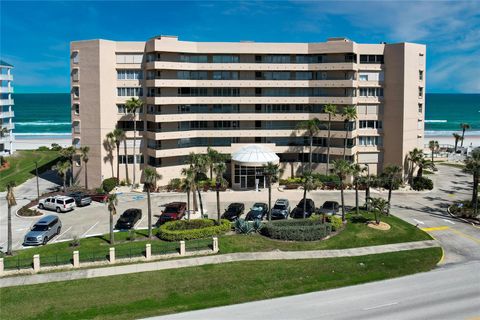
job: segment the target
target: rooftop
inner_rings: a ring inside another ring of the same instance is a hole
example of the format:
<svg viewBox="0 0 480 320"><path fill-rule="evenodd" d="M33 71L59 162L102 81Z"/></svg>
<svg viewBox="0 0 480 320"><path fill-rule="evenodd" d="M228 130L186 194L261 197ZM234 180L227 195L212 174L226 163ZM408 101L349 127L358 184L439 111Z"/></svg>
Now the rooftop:
<svg viewBox="0 0 480 320"><path fill-rule="evenodd" d="M14 66L8 63L3 60L0 59L0 66L8 67L12 67Z"/></svg>

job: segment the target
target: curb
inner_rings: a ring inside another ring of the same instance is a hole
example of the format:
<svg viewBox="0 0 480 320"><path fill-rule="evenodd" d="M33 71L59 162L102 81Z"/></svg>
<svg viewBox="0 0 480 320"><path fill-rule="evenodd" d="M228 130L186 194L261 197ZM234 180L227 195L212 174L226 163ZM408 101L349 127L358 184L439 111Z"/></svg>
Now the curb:
<svg viewBox="0 0 480 320"><path fill-rule="evenodd" d="M468 224L470 224L474 227L480 229L480 225L476 225L476 224L467 220L463 218L458 217L452 214L450 210L450 206L448 206L447 209L448 214L453 218L454 218Z"/></svg>

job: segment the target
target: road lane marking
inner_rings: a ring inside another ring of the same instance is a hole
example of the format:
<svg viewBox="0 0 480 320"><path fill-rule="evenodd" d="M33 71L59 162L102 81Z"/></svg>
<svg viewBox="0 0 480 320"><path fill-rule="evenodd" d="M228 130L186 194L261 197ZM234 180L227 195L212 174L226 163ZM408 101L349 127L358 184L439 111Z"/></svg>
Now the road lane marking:
<svg viewBox="0 0 480 320"><path fill-rule="evenodd" d="M143 220L145 216L142 215L142 218L137 222L136 226L133 227L134 230L138 230L138 228L136 227L140 226L140 225Z"/></svg>
<svg viewBox="0 0 480 320"><path fill-rule="evenodd" d="M57 236L57 238L52 242L57 242L59 238L61 238L65 233L69 231L72 227L68 227L70 228L67 228L64 232Z"/></svg>
<svg viewBox="0 0 480 320"><path fill-rule="evenodd" d="M456 224L452 221L445 219L441 219L444 221L451 224L455 225Z"/></svg>
<svg viewBox="0 0 480 320"><path fill-rule="evenodd" d="M85 237L85 235L95 227L100 221L98 221L85 232L81 235L81 238Z"/></svg>
<svg viewBox="0 0 480 320"><path fill-rule="evenodd" d="M451 231L461 236L469 239L475 241L475 242L480 243L480 239L478 239L469 235L454 229L451 229Z"/></svg>
<svg viewBox="0 0 480 320"><path fill-rule="evenodd" d="M416 223L424 225L422 224L426 224L424 222L416 219L413 219Z"/></svg>
<svg viewBox="0 0 480 320"><path fill-rule="evenodd" d="M420 230L427 231L436 231L447 230L451 228L447 226L438 226L440 227L435 227L423 228Z"/></svg>
<svg viewBox="0 0 480 320"><path fill-rule="evenodd" d="M380 308L396 305L399 303L397 302L393 302L391 303L385 304L372 307L367 308L363 308L364 311L366 311Z"/></svg>

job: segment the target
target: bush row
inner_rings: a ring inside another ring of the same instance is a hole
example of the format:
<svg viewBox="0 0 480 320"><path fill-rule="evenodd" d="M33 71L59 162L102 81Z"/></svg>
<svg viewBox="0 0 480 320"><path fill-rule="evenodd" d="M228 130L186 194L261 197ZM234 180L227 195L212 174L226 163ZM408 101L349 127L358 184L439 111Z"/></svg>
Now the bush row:
<svg viewBox="0 0 480 320"><path fill-rule="evenodd" d="M432 190L433 188L433 182L431 179L423 177L417 177L413 178L412 188L417 191L428 190Z"/></svg>
<svg viewBox="0 0 480 320"><path fill-rule="evenodd" d="M220 225L216 225L216 220L210 219L196 219L192 220L183 220L167 222L159 228L158 237L167 241L176 241L198 239L205 238L226 233L231 230L231 223L227 220L222 219Z"/></svg>
<svg viewBox="0 0 480 320"><path fill-rule="evenodd" d="M304 219L299 220L287 220L271 222L264 225L261 231L262 234L273 239L295 241L309 241L320 240L331 234L332 228L330 224L324 223L320 220Z"/></svg>

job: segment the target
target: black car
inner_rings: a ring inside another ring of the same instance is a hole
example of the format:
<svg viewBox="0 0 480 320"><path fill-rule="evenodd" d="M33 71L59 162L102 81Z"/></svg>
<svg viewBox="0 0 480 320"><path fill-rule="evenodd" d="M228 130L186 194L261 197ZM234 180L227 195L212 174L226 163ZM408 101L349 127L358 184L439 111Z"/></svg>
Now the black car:
<svg viewBox="0 0 480 320"><path fill-rule="evenodd" d="M141 219L142 215L142 211L143 210L134 208L132 209L127 209L120 217L117 221L115 228L120 230L133 228L136 223Z"/></svg>
<svg viewBox="0 0 480 320"><path fill-rule="evenodd" d="M277 199L272 209L271 210L271 219L274 220L283 219L287 219L290 213L290 205L288 199Z"/></svg>
<svg viewBox="0 0 480 320"><path fill-rule="evenodd" d="M78 207L90 205L92 201L92 198L88 195L82 192L72 192L66 195L74 198L76 206Z"/></svg>
<svg viewBox="0 0 480 320"><path fill-rule="evenodd" d="M294 209L293 209L291 213L291 217L296 219L303 218L304 216L303 212L304 210L304 201L302 198ZM315 205L313 200L307 198L306 201L306 207L305 216L307 218L311 216L311 215L315 213Z"/></svg>
<svg viewBox="0 0 480 320"><path fill-rule="evenodd" d="M227 219L230 221L234 221L238 219L244 212L245 207L243 203L232 203L227 208L222 216L222 219Z"/></svg>
<svg viewBox="0 0 480 320"><path fill-rule="evenodd" d="M332 215L334 215L338 213L340 206L338 202L334 201L325 201L321 208L319 210L321 214Z"/></svg>
<svg viewBox="0 0 480 320"><path fill-rule="evenodd" d="M257 220L263 220L268 211L268 205L264 203L255 203L252 207L250 211L247 213L246 220L250 221Z"/></svg>

